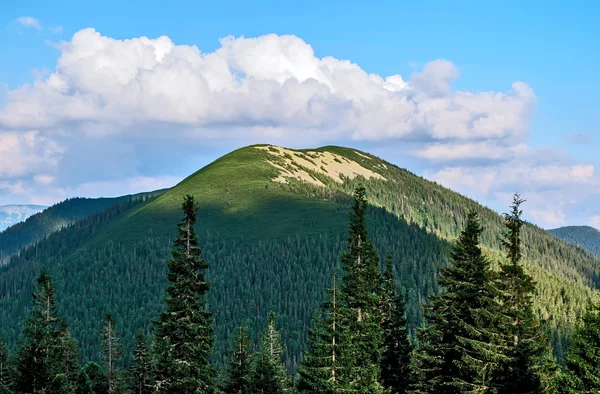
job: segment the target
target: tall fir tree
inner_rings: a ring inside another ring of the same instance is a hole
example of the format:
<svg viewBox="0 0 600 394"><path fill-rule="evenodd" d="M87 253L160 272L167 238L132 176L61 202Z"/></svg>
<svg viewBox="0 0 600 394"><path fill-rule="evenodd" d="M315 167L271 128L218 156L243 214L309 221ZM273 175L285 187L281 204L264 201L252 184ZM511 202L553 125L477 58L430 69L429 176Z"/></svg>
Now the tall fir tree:
<svg viewBox="0 0 600 394"><path fill-rule="evenodd" d="M65 322L58 314L56 308L55 291L50 276L43 271L38 278L38 288L33 297L33 309L25 324L17 353L14 389L15 393L40 393L57 394L72 393L77 385L78 361L76 344L72 338Z"/></svg>
<svg viewBox="0 0 600 394"><path fill-rule="evenodd" d="M405 308L404 297L396 291L395 277L393 271L392 257L389 252L386 257L386 267L383 275L382 292L382 323L384 350L382 355L381 368L381 379L384 387L390 389L392 394L406 394L410 389L412 380L411 359L412 347L410 343L405 313Z"/></svg>
<svg viewBox="0 0 600 394"><path fill-rule="evenodd" d="M11 371L9 367L8 357L8 353L6 345L5 337L2 335L0 335L0 394L10 394L11 378Z"/></svg>
<svg viewBox="0 0 600 394"><path fill-rule="evenodd" d="M341 290L341 297L345 307L348 307L351 314L348 325L351 337L350 343L341 348L343 352L350 352L345 356L353 361L351 390L360 393L381 393L385 391L380 381L381 373L381 362L383 347L383 332L381 326L380 297L381 293L380 284L379 258L376 249L368 237L366 226L366 215L368 206L365 188L360 185L355 191L353 197L353 208L350 214L348 245L348 250L342 255L341 260L345 273Z"/></svg>
<svg viewBox="0 0 600 394"><path fill-rule="evenodd" d="M140 330L137 335L136 340L136 346L134 352L134 364L131 368L131 391L135 394L153 394L153 368L152 359L146 336L144 332Z"/></svg>
<svg viewBox="0 0 600 394"><path fill-rule="evenodd" d="M108 385L106 375L99 364L92 362L87 362L79 373L76 394L108 394Z"/></svg>
<svg viewBox="0 0 600 394"><path fill-rule="evenodd" d="M347 359L348 352L343 352L342 347L351 345L348 327L349 317L348 308L341 308L337 283L337 273L334 272L332 288L328 290L328 298L322 305L313 320L312 326L308 333L307 348L304 352L303 359L298 371L298 377L297 392L303 394L314 394L318 393L331 394L346 392L350 391L350 383L352 379L352 360Z"/></svg>
<svg viewBox="0 0 600 394"><path fill-rule="evenodd" d="M477 214L473 211L469 213L465 227L453 248L449 267L441 271L438 281L442 289L439 295L431 297L431 304L425 307L426 326L419 331L419 347L415 355L416 370L419 374L415 387L415 392L436 394L481 393L493 392L493 372L504 358L501 336L497 334L498 314L500 308L489 262L480 249L479 241L482 230Z"/></svg>
<svg viewBox="0 0 600 394"><path fill-rule="evenodd" d="M503 320L500 325L507 347L505 353L507 357L497 372L498 394L513 394L540 393L544 390L540 374L548 347L547 338L541 323L535 316L532 297L535 291L535 284L531 276L526 273L522 264L521 232L524 223L521 218L522 214L520 207L524 201L519 194L515 194L513 200L510 213L504 214L506 231L502 240L502 244L506 252L508 261L502 264L498 284L501 294Z"/></svg>
<svg viewBox="0 0 600 394"><path fill-rule="evenodd" d="M287 370L282 364L285 349L281 337L281 333L277 326L277 320L275 312L270 312L265 330L261 340L259 353L258 353L252 379L252 389L255 392L278 392L279 388L283 392L289 391L291 385ZM276 391L270 391L269 387L262 384L258 384L259 381L264 381L266 385L271 383L271 378L265 375L272 370L274 374L273 378L277 383L272 389Z"/></svg>
<svg viewBox="0 0 600 394"><path fill-rule="evenodd" d="M155 329L155 342L157 363L156 372L156 389L158 393L214 393L214 368L209 362L212 352L214 340L213 329L213 313L208 312L205 297L211 285L206 281L206 271L209 267L202 257L194 227L196 223L198 209L193 196L187 194L182 205L184 217L178 226L178 235L174 242L172 257L168 263L168 272L167 276L169 283L167 290L166 309L154 323Z"/></svg>
<svg viewBox="0 0 600 394"><path fill-rule="evenodd" d="M222 390L226 394L244 394L249 388L252 370L252 360L251 345L246 326L241 325L237 330L227 363L226 375Z"/></svg>
<svg viewBox="0 0 600 394"><path fill-rule="evenodd" d="M588 309L581 322L574 333L570 347L565 358L564 370L557 385L559 389L557 390L559 394L600 393L600 305L594 305Z"/></svg>
<svg viewBox="0 0 600 394"><path fill-rule="evenodd" d="M105 316L104 325L101 333L102 347L102 354L105 366L108 391L109 394L114 394L118 384L118 372L117 365L122 355L122 347L120 341L121 339L120 334L116 327L116 319L109 313Z"/></svg>
<svg viewBox="0 0 600 394"><path fill-rule="evenodd" d="M270 355L267 348L262 346L258 353L253 356L254 359L252 371L247 394L282 394L286 391L282 381L279 376L279 366Z"/></svg>

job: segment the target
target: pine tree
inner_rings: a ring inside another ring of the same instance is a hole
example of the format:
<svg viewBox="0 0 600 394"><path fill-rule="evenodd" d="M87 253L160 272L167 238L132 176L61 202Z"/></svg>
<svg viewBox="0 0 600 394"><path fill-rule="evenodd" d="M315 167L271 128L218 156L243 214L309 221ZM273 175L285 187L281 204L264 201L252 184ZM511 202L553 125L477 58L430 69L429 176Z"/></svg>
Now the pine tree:
<svg viewBox="0 0 600 394"><path fill-rule="evenodd" d="M563 375L559 379L558 392L562 394L589 393L600 393L600 305L596 305L589 308L583 318L582 322L577 328L572 338L571 344L566 356Z"/></svg>
<svg viewBox="0 0 600 394"><path fill-rule="evenodd" d="M532 297L535 290L535 282L525 271L521 263L522 256L521 247L521 231L523 226L521 205L524 201L519 194L515 194L511 208L511 212L504 215L506 231L502 243L508 257L508 262L501 265L501 269L498 286L501 291L503 321L501 325L507 348L506 352L507 358L502 364L497 374L498 394L541 393L543 389L539 371L547 349L547 338L540 323L535 316Z"/></svg>
<svg viewBox="0 0 600 394"><path fill-rule="evenodd" d="M178 236L175 240L171 258L168 264L167 310L163 312L155 323L157 364L156 389L159 393L212 393L214 389L214 369L209 363L214 342L213 329L213 313L207 311L207 304L204 298L210 287L205 272L209 265L202 259L197 236L194 229L198 211L193 196L186 195L182 206L185 216L178 226Z"/></svg>
<svg viewBox="0 0 600 394"><path fill-rule="evenodd" d="M8 353L4 336L0 336L0 394L10 394L10 384L11 386L10 371L8 361Z"/></svg>
<svg viewBox="0 0 600 394"><path fill-rule="evenodd" d="M348 354L346 356L353 361L352 370L353 379L351 389L361 393L378 393L385 392L380 382L381 372L380 368L383 348L383 333L381 327L380 298L380 281L379 258L373 244L368 238L366 226L366 213L368 204L365 195L365 187L359 186L354 193L353 209L350 214L350 220L347 252L343 254L341 260L345 273L342 286L341 297L345 307L348 307L351 314L348 326L351 336L350 343L342 347L342 351Z"/></svg>
<svg viewBox="0 0 600 394"><path fill-rule="evenodd" d="M117 384L117 364L122 354L122 350L120 342L120 334L116 327L116 320L110 313L105 316L104 326L101 333L102 345L102 353L105 364L108 392L110 394L114 394Z"/></svg>
<svg viewBox="0 0 600 394"><path fill-rule="evenodd" d="M313 320L312 326L308 333L307 344L303 359L298 371L298 380L297 389L298 393L307 394L317 393L330 394L345 392L349 392L352 375L351 367L353 360L343 359L347 352L342 352L341 346L348 346L350 342L348 327L349 316L347 308L342 308L339 299L339 290L337 286L336 275L334 273L332 289L328 289L328 300L324 302Z"/></svg>
<svg viewBox="0 0 600 394"><path fill-rule="evenodd" d="M396 292L391 253L386 256L386 267L383 277L382 302L382 313L383 317L381 325L382 326L384 342L384 350L381 363L381 380L385 388L391 389L392 394L403 394L407 393L410 387L412 379L412 373L410 368L412 347L409 340L409 336L405 314L404 297Z"/></svg>
<svg viewBox="0 0 600 394"><path fill-rule="evenodd" d="M243 394L248 390L252 371L252 365L251 361L252 355L250 351L251 346L246 327L243 325L238 328L231 351L231 354L227 361L226 381L222 389L225 394Z"/></svg>
<svg viewBox="0 0 600 394"><path fill-rule="evenodd" d="M468 216L466 225L452 251L450 266L441 272L438 281L442 289L439 295L431 297L431 305L426 307L425 319L427 324L419 333L420 346L415 356L418 375L415 391L419 393L437 393L441 394L460 393L487 393L493 390L493 372L503 359L501 338L497 333L498 312L500 307L497 301L497 295L489 262L483 255L479 245L479 240L482 230L476 213L472 211Z"/></svg>
<svg viewBox="0 0 600 394"><path fill-rule="evenodd" d="M76 344L72 338L65 321L57 314L54 290L51 278L43 271L38 279L38 290L33 296L33 309L25 324L17 353L14 389L15 393L70 393L75 390L78 370Z"/></svg>
<svg viewBox="0 0 600 394"><path fill-rule="evenodd" d="M141 329L138 333L136 340L136 346L134 352L134 364L132 368L132 384L131 391L135 394L153 394L153 369L152 360L146 336Z"/></svg>

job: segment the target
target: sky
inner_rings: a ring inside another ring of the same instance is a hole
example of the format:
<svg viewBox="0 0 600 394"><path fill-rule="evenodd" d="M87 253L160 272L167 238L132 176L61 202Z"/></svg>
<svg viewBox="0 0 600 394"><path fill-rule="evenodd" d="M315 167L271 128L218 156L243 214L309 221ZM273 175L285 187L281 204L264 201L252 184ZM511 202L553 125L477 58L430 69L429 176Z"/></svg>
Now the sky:
<svg viewBox="0 0 600 394"><path fill-rule="evenodd" d="M526 198L525 217L544 228L572 225L600 226L600 29L600 2L594 1L385 1L230 1L226 3L201 1L105 1L100 2L4 0L0 16L0 205L29 203L49 205L69 197L113 196L169 187L230 150L257 142L305 149L334 143L364 150L472 198L500 212L506 211L515 191Z"/></svg>

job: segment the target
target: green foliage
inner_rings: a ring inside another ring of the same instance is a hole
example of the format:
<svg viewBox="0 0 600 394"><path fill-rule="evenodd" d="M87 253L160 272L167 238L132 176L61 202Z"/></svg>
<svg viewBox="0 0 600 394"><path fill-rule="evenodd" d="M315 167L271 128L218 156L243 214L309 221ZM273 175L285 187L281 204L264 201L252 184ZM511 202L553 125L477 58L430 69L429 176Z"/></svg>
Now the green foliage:
<svg viewBox="0 0 600 394"><path fill-rule="evenodd" d="M600 307L596 305L588 310L581 323L576 330L570 347L565 360L565 370L559 381L559 393L569 394L582 393L595 393L600 392Z"/></svg>
<svg viewBox="0 0 600 394"><path fill-rule="evenodd" d="M382 310L382 320L381 325L383 332L383 340L384 350L381 361L381 380L385 388L390 389L392 394L404 394L408 392L412 383L411 358L412 347L410 343L405 311L404 297L396 292L396 283L393 270L392 257L389 252L386 257L386 267L383 275Z"/></svg>
<svg viewBox="0 0 600 394"><path fill-rule="evenodd" d="M131 390L133 394L153 394L154 379L152 359L146 336L141 329L136 336L136 346L134 352L133 366L131 368Z"/></svg>
<svg viewBox="0 0 600 394"><path fill-rule="evenodd" d="M0 394L10 394L11 379L12 373L11 369L9 368L8 353L4 336L0 336Z"/></svg>
<svg viewBox="0 0 600 394"><path fill-rule="evenodd" d="M162 294L166 285L165 264L174 235L172 230L179 220L181 200L185 194L193 194L200 207L198 229L205 260L212 265L207 278L215 285L205 298L216 314L215 362L222 364L239 322L246 322L253 341L257 341L270 310L277 312L286 344L285 366L292 371L298 366L305 343L305 331L322 296L322 289L329 283L340 254L345 250L349 196L360 182L364 184L371 207L367 211L368 233L381 256L387 249L395 256L394 267L398 275L398 289L406 298L406 315L412 338L421 321L419 302L440 291L434 277L447 263L447 250L463 225L470 208L477 210L486 226L482 239L485 251L496 260L501 257L498 239L504 226L500 216L468 199L372 156L344 148L326 147L318 150L339 154L342 164L348 159L382 175L385 179L344 178L341 184L322 175L326 188L291 180L286 185L271 181L278 176L278 170L268 162L276 160L268 148L247 147L233 152L213 162L160 196L137 201L122 201L49 236L11 258L7 266L0 267L0 331L5 331L10 349L14 349L17 337L31 305L30 297L42 264L53 274L60 302L57 309L66 317L80 345L84 360L96 359L101 350L99 333L106 313L111 311L119 323L126 352L124 363L130 363L137 330L148 328L148 319L163 311ZM525 269L540 284L534 298L534 311L553 329L554 345L560 355L573 326L589 301L597 298L593 289L600 284L600 263L588 254L553 237L533 226L526 224L523 229Z"/></svg>
<svg viewBox="0 0 600 394"><path fill-rule="evenodd" d="M100 365L94 362L88 362L81 370L78 376L76 394L106 394L110 391L107 382L107 378Z"/></svg>
<svg viewBox="0 0 600 394"><path fill-rule="evenodd" d="M317 393L330 394L349 391L352 378L352 369L353 361L348 352L344 352L342 348L350 342L348 324L350 317L348 308L342 308L340 304L339 291L335 274L334 273L332 288L328 290L328 299L322 303L321 308L314 316L312 326L308 332L307 347L301 364L298 371L298 378L297 391L304 394Z"/></svg>
<svg viewBox="0 0 600 394"><path fill-rule="evenodd" d="M524 224L521 218L522 212L519 207L524 201L516 193L511 208L511 212L505 215L505 221L506 231L502 240L502 245L506 250L508 261L501 265L498 287L501 292L502 308L501 333L504 337L507 348L504 352L508 358L504 361L498 371L499 393L513 394L522 393L535 393L542 392L543 388L538 371L547 347L545 334L541 323L534 313L532 297L535 291L535 283L532 277L526 273L521 263L522 256L521 237L521 231Z"/></svg>
<svg viewBox="0 0 600 394"><path fill-rule="evenodd" d="M186 195L182 205L184 217L178 226L178 236L175 240L171 260L169 260L167 277L169 282L167 289L166 308L155 322L155 346L157 365L156 371L157 387L158 393L210 393L214 391L213 382L214 374L213 367L209 364L214 340L212 322L214 314L206 310L207 305L204 297L210 287L205 274L208 264L202 259L197 236L194 229L197 218L197 207L193 196Z"/></svg>
<svg viewBox="0 0 600 394"><path fill-rule="evenodd" d="M34 308L24 327L22 339L19 345L17 356L14 389L15 393L69 393L75 389L78 367L77 348L70 335L67 325L57 312L53 285L51 279L46 273L42 272L38 279L38 290L33 296Z"/></svg>
<svg viewBox="0 0 600 394"><path fill-rule="evenodd" d="M143 193L135 195L112 198L99 198L95 199L87 198L71 198L50 207L30 217L25 221L14 225L4 231L0 232L0 263L5 262L20 250L41 240L49 235L58 231L94 214L102 211L111 206L123 203L129 200L144 200L159 195L162 191Z"/></svg>
<svg viewBox="0 0 600 394"><path fill-rule="evenodd" d="M350 214L350 220L348 242L348 250L342 255L341 260L345 273L341 290L342 308L349 308L348 330L352 334L346 338L350 339L341 345L342 352L347 352L352 362L352 376L351 389L361 393L380 393L384 391L380 382L381 372L381 360L383 348L383 332L381 326L382 317L380 308L381 300L379 261L378 253L367 235L366 220L367 201L365 187L358 187L354 194L353 208Z"/></svg>
<svg viewBox="0 0 600 394"><path fill-rule="evenodd" d="M571 244L579 246L591 253L600 259L600 231L594 228L587 226L568 226L552 230L548 230L549 233Z"/></svg>
<svg viewBox="0 0 600 394"><path fill-rule="evenodd" d="M226 394L245 394L249 388L252 369L252 362L251 343L245 326L241 325L238 329L230 351L230 355L226 362L225 381L222 387L222 391Z"/></svg>
<svg viewBox="0 0 600 394"><path fill-rule="evenodd" d="M450 266L442 271L438 280L443 289L439 295L431 298L431 305L427 305L425 315L428 326L420 331L421 345L416 354L416 368L419 378L415 388L417 393L486 393L493 386L494 371L504 359L502 343L497 335L500 306L489 262L480 249L479 242L483 229L475 212L470 213L465 227L453 249Z"/></svg>
<svg viewBox="0 0 600 394"><path fill-rule="evenodd" d="M103 329L101 333L102 345L102 354L105 365L108 391L109 394L113 394L115 393L118 381L118 362L122 355L122 350L120 334L116 327L116 320L110 313L106 315Z"/></svg>

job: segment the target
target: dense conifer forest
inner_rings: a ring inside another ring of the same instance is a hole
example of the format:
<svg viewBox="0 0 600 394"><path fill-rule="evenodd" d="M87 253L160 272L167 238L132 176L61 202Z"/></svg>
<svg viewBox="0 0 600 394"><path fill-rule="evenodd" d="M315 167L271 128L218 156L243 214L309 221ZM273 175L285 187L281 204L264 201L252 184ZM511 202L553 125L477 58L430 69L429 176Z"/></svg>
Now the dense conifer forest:
<svg viewBox="0 0 600 394"><path fill-rule="evenodd" d="M98 335L101 341L100 358L80 364L79 349L67 322L58 310L56 292L51 276L44 270L38 276L31 309L14 351L8 353L4 337L0 343L0 393L287 393L572 393L587 393L600 391L597 375L597 355L600 351L600 308L590 304L583 319L578 323L562 373L552 353L547 322L540 320L532 308L536 284L522 266L522 200L516 194L510 211L505 217L505 230L500 241L507 255L498 262L499 272L492 269L491 258L480 247L484 228L478 213L472 209L458 238L448 250L449 264L436 277L442 289L425 304L424 322L418 329L417 341L411 341L405 314L405 302L396 285L391 252L386 255L384 266L367 230L367 203L365 187L359 186L354 193L349 218L348 234L340 260L340 268L333 273L331 288L325 292L321 306L315 312L297 373L286 368L283 361L286 346L276 314L269 312L259 340L254 346L243 321L234 331L225 365L216 365L212 359L215 340L215 316L206 300L212 285L207 279L210 266L205 260L195 231L198 209L194 196L186 195L182 205L183 217L178 226L166 269L167 286L162 311L152 320L149 330L138 332L130 363L126 363L119 322L108 312Z"/></svg>
<svg viewBox="0 0 600 394"><path fill-rule="evenodd" d="M548 231L553 235L571 244L579 246L591 253L600 258L600 231L599 231L592 227L584 226L569 226L555 229Z"/></svg>
<svg viewBox="0 0 600 394"><path fill-rule="evenodd" d="M18 392L19 366L25 349L35 349L34 338L62 338L50 347L63 356L60 366L70 390L81 392L251 392L513 392L510 383L528 381L532 392L551 392L557 384L558 363L569 365L571 333L584 332L587 306L595 303L600 271L599 261L579 248L572 247L521 221L518 202L505 218L459 195L364 153L336 147L292 153L308 160L322 152L337 154L336 160L358 163L385 178L343 177L341 183L304 167L322 186L290 179L285 183L272 182L279 172L270 162L302 170L266 150L249 147L223 157L164 193L125 199L47 236L15 255L0 270L0 332L4 332L7 352L6 386ZM50 324L40 333L28 333L27 326L42 327L43 315ZM40 296L53 304L52 310L39 308ZM55 365L44 367L53 376ZM184 219L180 222L183 196Z"/></svg>

